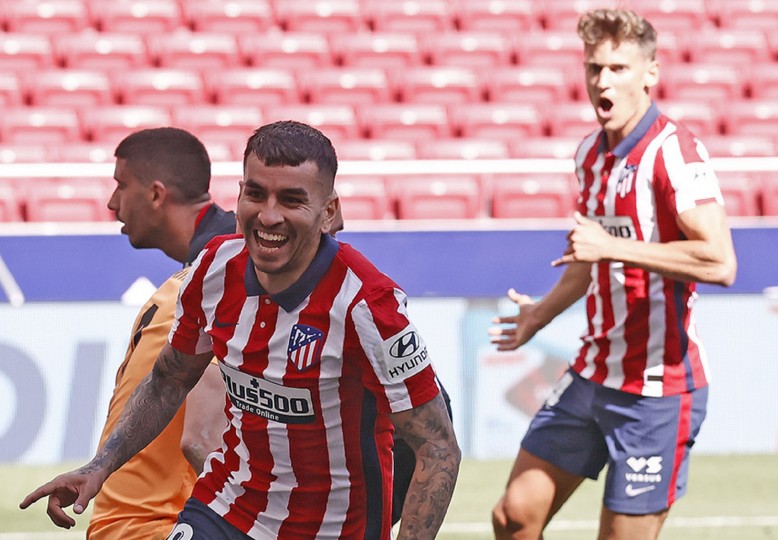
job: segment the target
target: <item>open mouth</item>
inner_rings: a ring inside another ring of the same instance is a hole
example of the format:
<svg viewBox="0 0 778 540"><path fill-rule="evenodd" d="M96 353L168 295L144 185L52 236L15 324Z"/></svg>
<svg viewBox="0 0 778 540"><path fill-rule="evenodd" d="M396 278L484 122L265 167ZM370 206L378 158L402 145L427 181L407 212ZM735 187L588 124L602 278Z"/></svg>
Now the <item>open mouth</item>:
<svg viewBox="0 0 778 540"><path fill-rule="evenodd" d="M262 247L268 249L277 249L283 246L288 240L288 236L279 234L275 234L258 231L254 231L254 236L257 243Z"/></svg>
<svg viewBox="0 0 778 540"><path fill-rule="evenodd" d="M598 102L598 111L602 114L606 114L610 112L613 106L613 102L606 98L600 98Z"/></svg>

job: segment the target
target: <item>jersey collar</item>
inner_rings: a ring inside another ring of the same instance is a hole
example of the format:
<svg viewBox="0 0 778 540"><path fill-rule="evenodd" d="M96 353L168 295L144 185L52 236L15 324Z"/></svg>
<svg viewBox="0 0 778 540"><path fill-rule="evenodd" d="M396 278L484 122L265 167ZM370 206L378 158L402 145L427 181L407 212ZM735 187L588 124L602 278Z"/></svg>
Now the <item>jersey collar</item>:
<svg viewBox="0 0 778 540"><path fill-rule="evenodd" d="M633 130L620 142L616 146L611 153L618 158L623 158L627 156L646 134L652 125L659 116L660 112L655 102L652 102L650 107L646 113ZM603 131L600 141L601 149L605 153L607 140Z"/></svg>
<svg viewBox="0 0 778 540"><path fill-rule="evenodd" d="M329 235L323 234L316 255L309 266L295 283L283 291L275 294L269 294L273 301L282 307L285 311L290 312L296 308L301 302L311 294L320 280L327 271L339 249L339 243ZM251 258L248 257L244 280L247 296L258 296L268 294L258 281Z"/></svg>

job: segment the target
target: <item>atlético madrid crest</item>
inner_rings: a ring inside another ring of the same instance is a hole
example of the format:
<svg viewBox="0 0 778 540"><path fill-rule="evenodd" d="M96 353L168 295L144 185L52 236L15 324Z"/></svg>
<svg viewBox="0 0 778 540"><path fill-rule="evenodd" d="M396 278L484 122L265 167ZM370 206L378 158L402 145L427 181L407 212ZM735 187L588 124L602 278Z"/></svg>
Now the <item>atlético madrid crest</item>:
<svg viewBox="0 0 778 540"><path fill-rule="evenodd" d="M322 331L313 327L301 324L295 324L291 330L288 347L288 359L299 371L303 371L312 367L320 362L324 335Z"/></svg>

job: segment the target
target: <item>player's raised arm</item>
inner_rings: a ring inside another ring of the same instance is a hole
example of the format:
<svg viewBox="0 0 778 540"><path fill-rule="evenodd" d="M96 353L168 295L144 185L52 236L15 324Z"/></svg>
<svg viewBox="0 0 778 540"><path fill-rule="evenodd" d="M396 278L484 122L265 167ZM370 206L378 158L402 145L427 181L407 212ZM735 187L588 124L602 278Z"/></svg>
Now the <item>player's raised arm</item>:
<svg viewBox="0 0 778 540"><path fill-rule="evenodd" d="M162 350L151 373L139 384L123 412L118 425L91 461L83 467L61 475L30 493L20 504L20 508L24 509L45 496L49 496L47 512L51 520L59 527L69 528L75 525L75 520L64 512L64 508L71 506L76 514L81 514L91 499L98 493L108 476L153 440L171 420L178 410L190 389L195 385L212 358L212 352L196 355L188 355L175 350L168 344Z"/></svg>
<svg viewBox="0 0 778 540"><path fill-rule="evenodd" d="M434 399L418 407L390 415L398 435L413 449L416 457L416 467L405 500L398 539L434 539L443 521L453 493L460 465L461 453L456 440L452 424L442 395L438 394Z"/></svg>

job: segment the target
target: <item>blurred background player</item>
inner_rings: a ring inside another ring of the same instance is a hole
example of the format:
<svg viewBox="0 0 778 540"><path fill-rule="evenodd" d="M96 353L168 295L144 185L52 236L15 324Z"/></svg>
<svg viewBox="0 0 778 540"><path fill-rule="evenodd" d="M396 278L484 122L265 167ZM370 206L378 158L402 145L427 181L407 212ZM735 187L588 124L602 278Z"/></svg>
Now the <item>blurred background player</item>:
<svg viewBox="0 0 778 540"><path fill-rule="evenodd" d="M135 132L120 142L115 151L115 189L107 205L124 224L122 230L135 249L156 248L188 267L209 239L216 235L235 233L236 214L220 209L208 196L211 173L209 157L204 146L195 136L181 129L163 127ZM217 447L226 424L223 383L216 365L208 368L170 424L156 439L107 480L96 497L87 535L88 540L114 540L120 538L164 539L173 527L209 452ZM170 331L180 286L189 269L185 268L172 276L158 288L142 308L134 324L125 359L118 369L114 391L100 442L101 446L117 423L126 403L138 384L150 371Z"/></svg>
<svg viewBox="0 0 778 540"><path fill-rule="evenodd" d="M584 138L574 157L580 189L574 227L569 233L567 251L552 265L567 265L557 284L537 303L511 289L508 296L519 306L519 315L495 319L506 325L489 330L499 351L516 349L585 294L588 326L578 354L526 431L504 494L493 510L493 524L497 539L539 538L546 524L586 477L594 479L608 465L600 524L599 539L656 539L672 504L686 492L689 452L706 414L708 383L706 356L694 325L695 282L730 286L736 277L736 259L721 192L704 147L690 131L660 113L648 91L659 82L655 30L646 20L631 11L600 9L582 15L577 30L584 43L584 65L587 91L601 128Z"/></svg>

